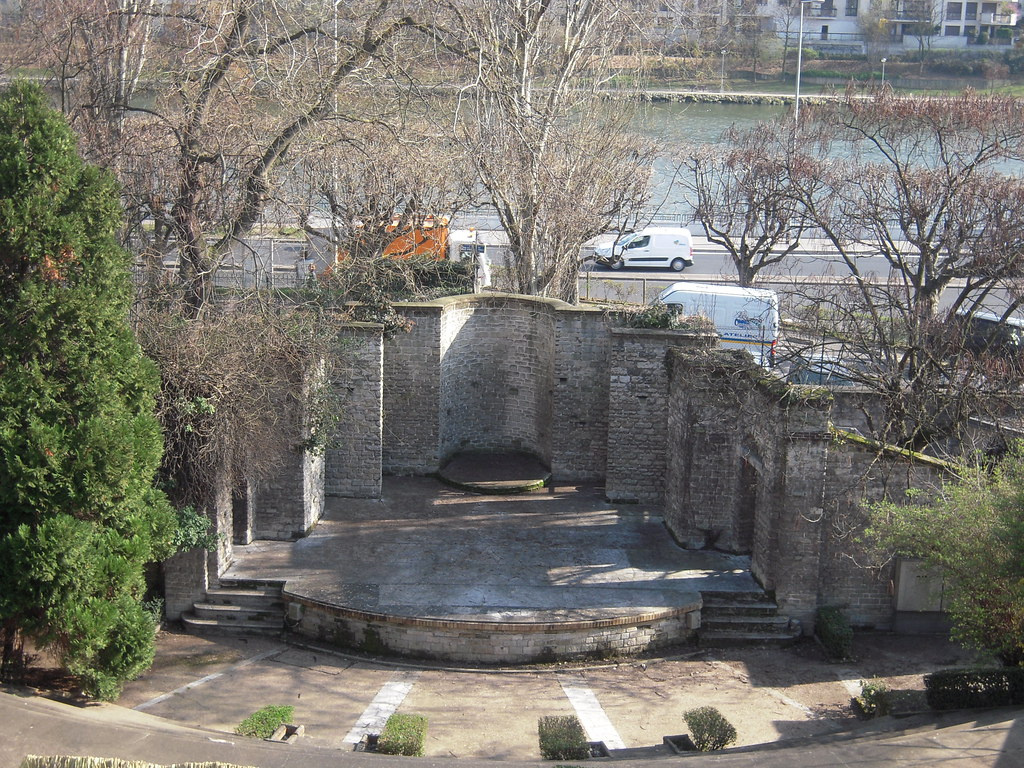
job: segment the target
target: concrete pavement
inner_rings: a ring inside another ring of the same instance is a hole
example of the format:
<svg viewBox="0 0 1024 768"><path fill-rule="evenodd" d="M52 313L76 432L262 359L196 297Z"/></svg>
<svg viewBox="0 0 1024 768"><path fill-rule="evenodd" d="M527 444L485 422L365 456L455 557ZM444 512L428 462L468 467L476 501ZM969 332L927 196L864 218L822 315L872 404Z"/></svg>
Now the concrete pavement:
<svg viewBox="0 0 1024 768"><path fill-rule="evenodd" d="M6 728L0 743L0 766L15 768L25 754L74 754L145 760L160 764L193 761L217 761L268 768L335 768L339 765L391 767L406 759L366 754L340 748L316 746L309 744L284 745L243 738L217 731L185 726L113 705L100 705L80 708L54 702L8 689L0 694L0 717ZM666 764L665 760L699 760L708 765L742 768L812 768L838 766L922 768L926 766L1016 768L1024 764L1024 714L1001 710L964 715L945 715L928 724L911 723L913 730L869 731L858 738L834 737L815 742L726 752L713 755L615 760L625 768ZM475 768L494 764L493 760L426 757L416 762L425 768ZM539 760L510 760L505 765L545 765Z"/></svg>

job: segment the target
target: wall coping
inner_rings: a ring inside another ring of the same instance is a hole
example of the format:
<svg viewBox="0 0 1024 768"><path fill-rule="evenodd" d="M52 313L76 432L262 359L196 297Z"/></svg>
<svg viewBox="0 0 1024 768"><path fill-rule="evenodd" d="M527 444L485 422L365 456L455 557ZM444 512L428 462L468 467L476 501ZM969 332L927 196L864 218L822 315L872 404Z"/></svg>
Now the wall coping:
<svg viewBox="0 0 1024 768"><path fill-rule="evenodd" d="M561 300L544 297L516 294L492 292L477 294L464 294L442 297L431 301L415 302L399 302L394 305L398 307L433 308L444 309L461 306L490 306L507 303L511 301L542 306L558 311L577 310L578 308Z"/></svg>
<svg viewBox="0 0 1024 768"><path fill-rule="evenodd" d="M830 425L830 432L837 441L852 444L858 447L871 450L895 458L900 458L918 464L922 464L955 476L960 476L956 465L951 462L908 449L874 440L859 434Z"/></svg>

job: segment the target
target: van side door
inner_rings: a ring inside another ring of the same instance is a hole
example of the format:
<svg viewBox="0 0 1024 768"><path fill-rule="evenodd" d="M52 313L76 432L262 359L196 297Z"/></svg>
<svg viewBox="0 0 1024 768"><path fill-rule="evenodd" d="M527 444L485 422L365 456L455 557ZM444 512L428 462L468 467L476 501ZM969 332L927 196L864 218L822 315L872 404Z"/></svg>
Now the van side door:
<svg viewBox="0 0 1024 768"><path fill-rule="evenodd" d="M629 242L623 252L623 257L624 263L628 266L644 266L650 264L651 256L651 243L652 239L651 235L644 235Z"/></svg>

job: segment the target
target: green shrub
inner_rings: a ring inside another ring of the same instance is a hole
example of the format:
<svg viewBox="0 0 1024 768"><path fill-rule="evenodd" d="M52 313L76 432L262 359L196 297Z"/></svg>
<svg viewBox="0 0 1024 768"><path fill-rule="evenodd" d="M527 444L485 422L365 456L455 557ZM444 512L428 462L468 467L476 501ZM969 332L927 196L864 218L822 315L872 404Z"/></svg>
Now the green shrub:
<svg viewBox="0 0 1024 768"><path fill-rule="evenodd" d="M294 712L294 706L266 706L247 717L235 730L237 734L245 736L253 736L259 738L269 738L279 726L288 722L292 719Z"/></svg>
<svg viewBox="0 0 1024 768"><path fill-rule="evenodd" d="M817 614L815 632L822 644L827 654L834 659L845 659L850 658L852 651L853 631L845 617L837 607L827 606L818 609Z"/></svg>
<svg viewBox="0 0 1024 768"><path fill-rule="evenodd" d="M715 328L711 320L703 316L697 315L686 315L680 312L678 307L658 303L638 308L622 310L617 313L623 326L633 328L680 330L701 333L714 332Z"/></svg>
<svg viewBox="0 0 1024 768"><path fill-rule="evenodd" d="M928 706L938 710L981 707L1012 706L1024 705L1024 667L1008 667L995 669L957 670L945 670L926 675L924 681Z"/></svg>
<svg viewBox="0 0 1024 768"><path fill-rule="evenodd" d="M540 750L542 757L549 760L581 760L590 758L590 747L581 723L575 715L568 716L549 716L541 717L538 722L538 730Z"/></svg>
<svg viewBox="0 0 1024 768"><path fill-rule="evenodd" d="M427 725L427 718L421 715L403 714L396 713L389 717L377 741L377 752L385 754L417 757L423 755Z"/></svg>
<svg viewBox="0 0 1024 768"><path fill-rule="evenodd" d="M683 718L689 730L689 735L695 746L699 751L712 751L721 749L735 742L737 738L737 733L735 728L721 713L716 707L706 706L687 711L683 714Z"/></svg>
<svg viewBox="0 0 1024 768"><path fill-rule="evenodd" d="M861 681L861 694L853 698L851 704L855 712L867 718L881 717L889 714L892 708L889 688L883 681L876 679L869 681Z"/></svg>

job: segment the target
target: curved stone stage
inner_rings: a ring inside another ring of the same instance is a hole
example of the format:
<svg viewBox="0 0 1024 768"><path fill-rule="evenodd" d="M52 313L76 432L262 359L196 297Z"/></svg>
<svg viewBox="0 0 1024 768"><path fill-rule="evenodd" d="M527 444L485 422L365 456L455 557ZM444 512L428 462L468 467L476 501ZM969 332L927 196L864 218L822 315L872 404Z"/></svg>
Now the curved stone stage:
<svg viewBox="0 0 1024 768"><path fill-rule="evenodd" d="M758 591L745 557L681 550L671 539L656 512L641 505L608 504L598 488L561 487L508 496L484 496L445 487L432 478L386 478L381 500L329 499L325 516L309 537L295 542L259 542L235 548L236 560L223 578L284 580L288 630L325 642L381 654L396 654L474 663L515 663L628 654L689 639L698 625L702 591Z"/></svg>

